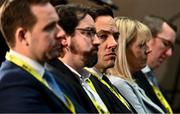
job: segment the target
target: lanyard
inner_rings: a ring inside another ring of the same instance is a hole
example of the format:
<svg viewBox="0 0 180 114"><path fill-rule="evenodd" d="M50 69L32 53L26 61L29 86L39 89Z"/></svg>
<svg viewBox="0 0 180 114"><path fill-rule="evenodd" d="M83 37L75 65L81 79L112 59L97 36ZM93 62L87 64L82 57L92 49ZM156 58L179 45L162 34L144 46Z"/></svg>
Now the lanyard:
<svg viewBox="0 0 180 114"><path fill-rule="evenodd" d="M173 112L170 106L164 97L162 93L159 89L158 87L157 87L147 78L148 81L152 87L157 97L160 101L161 103L166 109L169 114L173 114Z"/></svg>
<svg viewBox="0 0 180 114"><path fill-rule="evenodd" d="M98 77L98 74L92 70L88 68L84 68L94 76L98 78L98 80L106 86L118 99L130 110L130 108L128 104L124 98L114 89L106 82Z"/></svg>
<svg viewBox="0 0 180 114"><path fill-rule="evenodd" d="M34 70L31 66L21 59L14 55L8 52L6 54L6 59L12 62L25 70L29 73L42 84L47 87L47 88L51 90L51 92L55 95L60 99L53 91L49 86L47 82ZM65 95L64 95L68 103L69 104L66 104L64 103L67 108L74 114L76 113L75 110L74 106L69 98Z"/></svg>
<svg viewBox="0 0 180 114"><path fill-rule="evenodd" d="M104 108L100 108L102 107L93 99L91 99L94 105L100 114L110 114L108 110L106 111L102 109ZM97 92L93 84L89 78L88 80L86 80L87 83L94 92L97 93Z"/></svg>
<svg viewBox="0 0 180 114"><path fill-rule="evenodd" d="M155 93L158 98L163 106L164 106L169 114L173 114L173 112L169 104L168 103L159 89L160 88L155 87L157 86L151 85L152 86Z"/></svg>

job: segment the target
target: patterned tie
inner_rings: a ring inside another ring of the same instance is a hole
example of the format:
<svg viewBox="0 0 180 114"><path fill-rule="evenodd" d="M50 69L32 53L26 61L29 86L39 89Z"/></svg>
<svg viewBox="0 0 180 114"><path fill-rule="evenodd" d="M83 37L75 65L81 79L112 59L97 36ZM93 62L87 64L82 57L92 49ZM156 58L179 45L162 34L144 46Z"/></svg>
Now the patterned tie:
<svg viewBox="0 0 180 114"><path fill-rule="evenodd" d="M54 93L66 104L67 104L67 102L63 94L63 93L55 80L52 74L46 70L45 71L45 72L43 76L43 77L46 81Z"/></svg>

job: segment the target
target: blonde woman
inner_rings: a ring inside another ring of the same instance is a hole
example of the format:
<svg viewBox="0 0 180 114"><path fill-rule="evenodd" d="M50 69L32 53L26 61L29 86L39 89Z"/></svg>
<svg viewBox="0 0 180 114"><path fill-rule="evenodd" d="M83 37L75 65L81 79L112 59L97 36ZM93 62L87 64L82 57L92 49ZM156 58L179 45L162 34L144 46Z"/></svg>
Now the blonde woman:
<svg viewBox="0 0 180 114"><path fill-rule="evenodd" d="M157 105L150 100L145 94L143 90L138 86L131 75L133 73L141 69L146 66L147 54L151 52L146 43L149 41L152 36L150 31L149 28L140 22L126 17L116 17L115 19L116 25L120 33L120 37L118 40L118 46L116 54L117 54L117 58L116 59L114 68L108 69L109 77L111 81L117 88L120 92L129 102L137 112L138 113L164 113L162 109Z"/></svg>

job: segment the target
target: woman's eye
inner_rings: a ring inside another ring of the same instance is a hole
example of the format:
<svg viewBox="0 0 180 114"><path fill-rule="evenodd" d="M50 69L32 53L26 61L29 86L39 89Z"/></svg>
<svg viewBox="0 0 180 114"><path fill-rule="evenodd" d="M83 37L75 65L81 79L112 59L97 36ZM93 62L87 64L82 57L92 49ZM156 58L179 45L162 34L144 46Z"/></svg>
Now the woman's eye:
<svg viewBox="0 0 180 114"><path fill-rule="evenodd" d="M145 47L145 43L141 44L138 46L141 48Z"/></svg>

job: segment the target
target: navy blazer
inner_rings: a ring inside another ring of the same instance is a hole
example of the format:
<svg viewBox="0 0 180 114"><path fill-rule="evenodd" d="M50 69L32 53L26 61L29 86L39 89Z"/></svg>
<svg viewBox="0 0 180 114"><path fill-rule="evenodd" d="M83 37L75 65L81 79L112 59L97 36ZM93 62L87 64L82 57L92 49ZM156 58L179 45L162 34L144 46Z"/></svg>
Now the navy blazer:
<svg viewBox="0 0 180 114"><path fill-rule="evenodd" d="M79 77L71 71L68 67L64 65L64 63L57 59L55 59L47 63L46 66L46 68L52 73L56 75L56 80L62 84L61 82L64 82L64 85L60 85L67 89L64 90L64 91L67 95L71 96L72 99L75 99L75 103L76 102L82 107L87 111L85 112L92 113L98 113L97 109L96 109L91 100L83 88L80 81ZM76 111L82 113L83 111L79 110L81 111Z"/></svg>
<svg viewBox="0 0 180 114"><path fill-rule="evenodd" d="M155 93L152 86L151 85L148 81L148 80L145 75L145 74L142 73L142 71L137 71L139 72L135 72L133 75L133 77L136 81L136 82L139 86L140 87L144 90L147 96L156 104L165 112L167 113L167 111L164 106L163 106L158 98Z"/></svg>
<svg viewBox="0 0 180 114"><path fill-rule="evenodd" d="M6 60L6 61L2 63L0 70L0 112L6 113L5 112L11 113L9 112L18 113L22 112L25 113L49 113L53 112L60 113L70 113L69 109L54 95L51 91L36 79L29 73L23 69L11 62Z"/></svg>

